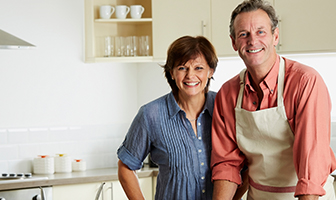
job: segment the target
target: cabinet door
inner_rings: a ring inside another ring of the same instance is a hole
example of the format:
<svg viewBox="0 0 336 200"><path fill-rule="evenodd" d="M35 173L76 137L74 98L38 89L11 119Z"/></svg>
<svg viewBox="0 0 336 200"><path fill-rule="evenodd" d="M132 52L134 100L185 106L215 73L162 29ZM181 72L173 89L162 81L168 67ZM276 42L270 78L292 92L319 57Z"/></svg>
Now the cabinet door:
<svg viewBox="0 0 336 200"><path fill-rule="evenodd" d="M242 2L242 0L229 0L231 1L225 0L227 1L219 0L212 0L211 3L211 25L212 29L211 33L212 35L211 40L216 50L219 57L228 56L234 56L238 55L233 49L230 37L229 28L230 20L232 11L236 8L236 6ZM269 1L273 6L273 0L269 0Z"/></svg>
<svg viewBox="0 0 336 200"><path fill-rule="evenodd" d="M104 200L128 200L128 199L119 181L113 181L112 184L112 198L108 198L108 194L106 195L104 195ZM139 178L139 183L142 191L144 195L146 200L150 200L153 199L152 188L152 177L149 177L145 178Z"/></svg>
<svg viewBox="0 0 336 200"><path fill-rule="evenodd" d="M321 0L317 1L309 0L274 0L276 10L281 19L279 26L280 32L280 44L278 48L278 52L286 53L289 52L312 52L336 50L336 40L329 34L335 33L336 29L335 21L336 15L335 9L336 7L336 0Z"/></svg>
<svg viewBox="0 0 336 200"><path fill-rule="evenodd" d="M154 0L152 1L153 29L153 51L154 49L153 55L154 59L165 59L168 47L173 41L182 36L187 35L195 36L199 35L203 35L210 38L210 0Z"/></svg>
<svg viewBox="0 0 336 200"><path fill-rule="evenodd" d="M53 200L72 200L76 199L85 200L91 200L95 199L98 190L101 184L102 183L88 183L86 184L64 185L58 186L53 186ZM102 200L102 196L101 195L100 200Z"/></svg>

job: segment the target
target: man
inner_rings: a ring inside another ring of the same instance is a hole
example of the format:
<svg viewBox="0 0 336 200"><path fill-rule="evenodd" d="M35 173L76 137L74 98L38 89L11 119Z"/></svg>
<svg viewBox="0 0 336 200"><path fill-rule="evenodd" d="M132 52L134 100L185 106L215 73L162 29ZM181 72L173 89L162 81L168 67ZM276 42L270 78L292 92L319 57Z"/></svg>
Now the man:
<svg viewBox="0 0 336 200"><path fill-rule="evenodd" d="M230 27L230 34L232 45L247 66L240 74L223 84L216 97L213 116L212 133L212 141L213 145L211 166L214 185L214 199L231 199L237 189L242 183L240 172L244 165L248 165L249 182L248 199L263 200L317 199L335 199L333 184L333 178L329 175L336 167L336 159L330 147L330 122L331 102L327 88L321 76L312 68L277 55L275 48L279 40L278 20L274 8L265 1L261 0L247 0L240 4L232 13Z"/></svg>

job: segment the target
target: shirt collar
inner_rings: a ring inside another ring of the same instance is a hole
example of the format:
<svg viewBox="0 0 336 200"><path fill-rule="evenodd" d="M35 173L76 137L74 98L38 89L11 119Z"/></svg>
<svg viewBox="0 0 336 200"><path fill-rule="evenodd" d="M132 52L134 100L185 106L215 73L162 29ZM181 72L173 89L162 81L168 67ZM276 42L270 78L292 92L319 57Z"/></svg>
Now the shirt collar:
<svg viewBox="0 0 336 200"><path fill-rule="evenodd" d="M172 92L170 92L167 97L167 101L168 107L169 118L171 118L175 116L181 109L177 103ZM210 98L211 95L206 94L206 100L205 105L203 111L203 113L206 109L211 116L212 116L214 106Z"/></svg>
<svg viewBox="0 0 336 200"><path fill-rule="evenodd" d="M271 94L272 93L275 91L278 78L277 80L277 78L279 70L280 57L277 54L277 58L276 61L271 69L264 79L260 84L260 87L264 88L263 87L263 86L268 88ZM245 77L245 88L248 88L249 91L255 91L252 86L251 82L248 75L246 76Z"/></svg>

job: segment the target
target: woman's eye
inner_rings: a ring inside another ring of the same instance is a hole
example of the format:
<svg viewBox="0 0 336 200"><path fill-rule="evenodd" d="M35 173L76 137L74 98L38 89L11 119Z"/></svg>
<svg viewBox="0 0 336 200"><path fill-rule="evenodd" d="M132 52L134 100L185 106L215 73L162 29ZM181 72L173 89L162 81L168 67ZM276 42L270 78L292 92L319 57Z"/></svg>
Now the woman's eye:
<svg viewBox="0 0 336 200"><path fill-rule="evenodd" d="M178 70L185 70L185 67L181 66L180 67L179 65Z"/></svg>
<svg viewBox="0 0 336 200"><path fill-rule="evenodd" d="M204 68L200 66L195 68L197 70L202 70Z"/></svg>

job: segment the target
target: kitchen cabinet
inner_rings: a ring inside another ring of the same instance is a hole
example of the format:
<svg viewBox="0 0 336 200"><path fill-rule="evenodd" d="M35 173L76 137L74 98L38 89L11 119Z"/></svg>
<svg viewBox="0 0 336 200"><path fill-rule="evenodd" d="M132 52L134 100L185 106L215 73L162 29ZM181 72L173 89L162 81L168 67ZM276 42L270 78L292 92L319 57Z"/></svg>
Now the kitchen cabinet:
<svg viewBox="0 0 336 200"><path fill-rule="evenodd" d="M152 179L152 190L153 200L155 197L156 190L157 180L157 176L153 176Z"/></svg>
<svg viewBox="0 0 336 200"><path fill-rule="evenodd" d="M154 60L165 60L168 47L174 40L184 35L191 35L193 36L202 35L206 37L212 42L215 47L219 57L237 56L237 52L233 50L229 33L229 23L232 10L243 0L211 0L207 1L201 0L172 0L170 1L162 0L85 0L85 62L112 62L116 61L127 62L150 62ZM336 13L332 11L336 4L336 0L309 1L299 0L294 1L288 0L268 0L275 8L280 18L279 29L280 27L280 41L277 47L278 53L296 53L315 52L336 51L336 40L329 39L325 34L335 32L336 26L332 26ZM137 36L148 35L150 39L150 51L149 56L123 57L104 57L104 36L132 36ZM114 13L110 19L99 19L99 6L109 4L113 6L124 4L129 6L135 4L139 4L145 6L145 11L141 19L130 19L128 14L128 19L116 19Z"/></svg>
<svg viewBox="0 0 336 200"><path fill-rule="evenodd" d="M98 192L99 194L99 200L126 200L128 199L119 181L104 182L106 183L101 182L93 183L77 184L67 185L53 186L53 200L71 200L75 199L86 200L94 200ZM152 177L147 177L143 178L139 178L139 183L145 198L149 200L153 199L153 194ZM99 192L101 187L103 185L102 189L100 194Z"/></svg>
<svg viewBox="0 0 336 200"><path fill-rule="evenodd" d="M335 22L336 14L334 10L336 6L336 0L321 0L317 1L295 0L296 1L288 0L274 0L274 6L281 20L279 24L280 32L280 42L278 46L278 52L283 53L317 52L324 51L336 51L336 40L331 37L328 37L328 34L334 33L336 30Z"/></svg>
<svg viewBox="0 0 336 200"><path fill-rule="evenodd" d="M85 0L85 62L111 62L113 61L130 62L152 61L152 49L153 49L151 40L152 36L152 15L151 0ZM114 56L108 57L104 57L104 39L108 36L116 37L119 36L125 37L130 36L149 36L149 56L126 56L118 57ZM142 5L145 9L141 19L134 19L130 18L130 14L127 15L126 19L117 19L114 12L110 19L100 19L99 12L100 5L106 5L106 4L114 7L117 5L125 5L129 6L134 5Z"/></svg>
<svg viewBox="0 0 336 200"><path fill-rule="evenodd" d="M104 187L104 193L103 191L104 196L104 200L128 200L128 199L119 181L113 181L108 184L110 184L109 187ZM144 178L139 178L139 183L142 191L145 197L145 199L149 200L153 199L152 186L152 177L148 177Z"/></svg>
<svg viewBox="0 0 336 200"><path fill-rule="evenodd" d="M243 1L239 0L233 0L229 1L217 0L212 0L211 8L212 12L211 13L211 17L212 21L211 22L212 26L211 37L212 44L213 44L217 52L218 57L219 56L236 56L237 54L233 49L231 44L231 40L229 35L229 28L231 13L236 6Z"/></svg>
<svg viewBox="0 0 336 200"><path fill-rule="evenodd" d="M87 183L83 184L65 185L53 186L52 192L53 190L53 200L72 200L76 199L85 200L94 200L96 196L97 191L98 191L101 184L102 183ZM103 200L101 196L99 200Z"/></svg>
<svg viewBox="0 0 336 200"><path fill-rule="evenodd" d="M202 35L210 38L210 29L211 31L210 22L210 1L200 0L168 0L152 0L153 26L153 53L154 59L165 59L167 54L167 50L170 44L175 40L180 37L184 35L193 35L191 36Z"/></svg>

